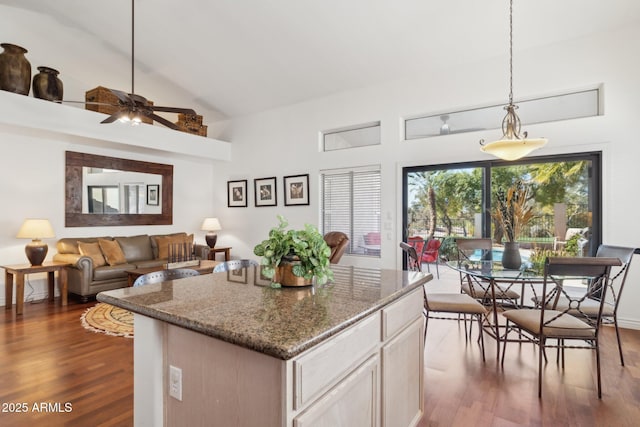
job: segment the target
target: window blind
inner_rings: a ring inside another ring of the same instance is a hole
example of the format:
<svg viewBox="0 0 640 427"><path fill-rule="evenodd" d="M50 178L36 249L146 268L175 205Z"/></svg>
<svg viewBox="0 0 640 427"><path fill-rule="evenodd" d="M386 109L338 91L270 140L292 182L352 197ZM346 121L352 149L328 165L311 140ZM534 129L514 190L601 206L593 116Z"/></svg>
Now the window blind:
<svg viewBox="0 0 640 427"><path fill-rule="evenodd" d="M323 233L334 231L341 231L349 236L350 244L347 253L380 257L380 239L381 219L380 215L381 203L381 179L379 167L372 169L356 170L326 171L321 175L322 185L322 225Z"/></svg>

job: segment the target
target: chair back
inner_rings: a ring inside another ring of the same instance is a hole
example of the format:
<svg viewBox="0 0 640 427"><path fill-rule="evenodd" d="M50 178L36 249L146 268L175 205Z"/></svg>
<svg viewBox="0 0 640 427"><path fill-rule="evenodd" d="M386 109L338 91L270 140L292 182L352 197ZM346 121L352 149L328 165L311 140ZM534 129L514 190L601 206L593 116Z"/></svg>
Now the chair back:
<svg viewBox="0 0 640 427"><path fill-rule="evenodd" d="M431 263L437 261L439 256L439 250L442 243L440 239L433 238L428 241L424 250L421 257L423 262Z"/></svg>
<svg viewBox="0 0 640 427"><path fill-rule="evenodd" d="M567 326L563 324L561 317L566 315L581 318L585 320L583 329L596 329L596 333L601 321L603 307L602 303L606 297L607 285L612 267L623 265L619 258L591 257L548 257L545 262L545 272L543 284L542 297L545 303L540 305L540 332L546 329L551 331L555 328L566 329ZM599 294L602 298L598 311L596 322L589 322L590 316L581 310L582 304L586 306L593 293ZM590 284L584 292L579 292L573 287L570 292L564 284L570 278L588 280ZM560 307L556 304L561 298L569 302ZM551 315L544 316L547 310L553 310Z"/></svg>
<svg viewBox="0 0 640 427"><path fill-rule="evenodd" d="M411 271L417 271L421 272L421 265L420 260L414 247L405 242L400 242L399 246L405 254L407 258L407 269Z"/></svg>
<svg viewBox="0 0 640 427"><path fill-rule="evenodd" d="M458 261L479 261L492 260L492 240L489 238L462 238L456 239L456 243L458 252Z"/></svg>
<svg viewBox="0 0 640 427"><path fill-rule="evenodd" d="M337 231L333 231L325 234L323 237L325 241L331 250L329 260L331 264L337 264L345 252L350 241L348 237L345 233Z"/></svg>
<svg viewBox="0 0 640 427"><path fill-rule="evenodd" d="M425 239L419 236L412 236L407 238L407 243L415 248L418 255L420 258L425 248Z"/></svg>
<svg viewBox="0 0 640 427"><path fill-rule="evenodd" d="M246 268L259 265L258 261L247 259L241 259L239 260L233 260L222 262L214 267L213 272L214 273L222 272L226 272L232 270L237 270L242 268Z"/></svg>
<svg viewBox="0 0 640 427"><path fill-rule="evenodd" d="M612 269L608 284L608 292L607 299L608 303L614 306L614 311L617 311L620 296L622 293L629 269L636 248L634 248L608 245L601 244L597 250L596 257L607 257L620 259L622 265L616 269ZM594 299L599 299L598 295L593 295Z"/></svg>
<svg viewBox="0 0 640 427"><path fill-rule="evenodd" d="M143 275L138 277L134 282L133 287L136 287L154 283L158 283L166 281L171 280L194 276L197 276L201 273L192 269L182 268L180 269L169 269L161 270L149 273Z"/></svg>

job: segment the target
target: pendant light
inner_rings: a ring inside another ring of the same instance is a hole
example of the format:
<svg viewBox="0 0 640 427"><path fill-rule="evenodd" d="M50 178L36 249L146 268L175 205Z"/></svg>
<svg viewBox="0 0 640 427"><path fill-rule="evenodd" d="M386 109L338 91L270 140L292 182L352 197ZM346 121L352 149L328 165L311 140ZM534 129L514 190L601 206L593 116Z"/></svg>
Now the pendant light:
<svg viewBox="0 0 640 427"><path fill-rule="evenodd" d="M510 81L509 102L504 108L507 112L503 120L502 125L503 136L499 140L487 143L483 140L480 141L481 151L491 154L499 158L510 161L519 159L527 155L533 151L544 146L547 142L547 138L537 138L527 139L528 133L524 131L521 138L520 133L521 123L516 111L519 107L513 104L513 0L510 0L510 14L509 35L510 39L509 52L510 59L509 64Z"/></svg>

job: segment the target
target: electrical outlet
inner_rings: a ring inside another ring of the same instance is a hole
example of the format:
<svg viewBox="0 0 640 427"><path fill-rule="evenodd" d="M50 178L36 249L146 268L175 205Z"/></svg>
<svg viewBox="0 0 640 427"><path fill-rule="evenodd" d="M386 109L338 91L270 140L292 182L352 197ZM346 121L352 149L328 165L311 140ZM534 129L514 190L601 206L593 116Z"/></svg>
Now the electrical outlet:
<svg viewBox="0 0 640 427"><path fill-rule="evenodd" d="M182 402L182 371L180 368L170 365L169 368L169 395Z"/></svg>

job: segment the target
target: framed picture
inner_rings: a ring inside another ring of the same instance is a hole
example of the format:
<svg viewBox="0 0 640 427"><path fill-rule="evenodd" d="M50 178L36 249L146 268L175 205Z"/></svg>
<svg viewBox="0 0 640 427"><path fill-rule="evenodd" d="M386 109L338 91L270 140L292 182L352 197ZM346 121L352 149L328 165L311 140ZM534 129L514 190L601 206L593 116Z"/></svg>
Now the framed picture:
<svg viewBox="0 0 640 427"><path fill-rule="evenodd" d="M147 190L147 205L151 205L158 206L159 204L159 188L160 186L156 184L157 185L148 185L146 186Z"/></svg>
<svg viewBox="0 0 640 427"><path fill-rule="evenodd" d="M263 275L262 272L263 266L261 265L259 266L255 266L254 279L254 285L259 286L270 286L272 281L271 279Z"/></svg>
<svg viewBox="0 0 640 427"><path fill-rule="evenodd" d="M228 207L247 207L247 180L239 180L237 181L228 181Z"/></svg>
<svg viewBox="0 0 640 427"><path fill-rule="evenodd" d="M256 207L267 206L277 206L276 177L266 178L254 179L254 185L255 205Z"/></svg>
<svg viewBox="0 0 640 427"><path fill-rule="evenodd" d="M230 282L234 282L238 283L247 284L247 268L238 268L240 269L231 270L227 271L227 280Z"/></svg>
<svg viewBox="0 0 640 427"><path fill-rule="evenodd" d="M300 205L309 205L309 177L308 173L303 175L288 176L284 176L285 206Z"/></svg>

